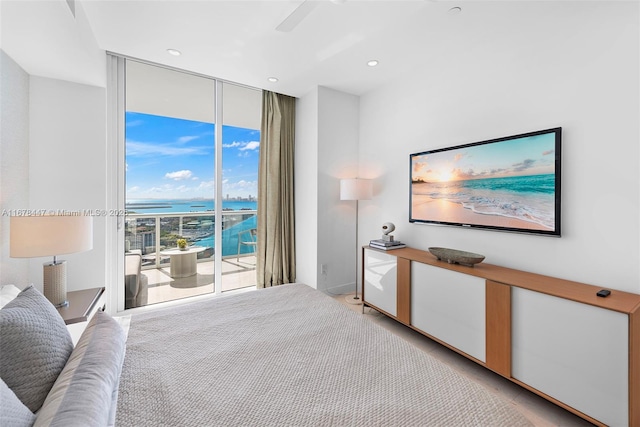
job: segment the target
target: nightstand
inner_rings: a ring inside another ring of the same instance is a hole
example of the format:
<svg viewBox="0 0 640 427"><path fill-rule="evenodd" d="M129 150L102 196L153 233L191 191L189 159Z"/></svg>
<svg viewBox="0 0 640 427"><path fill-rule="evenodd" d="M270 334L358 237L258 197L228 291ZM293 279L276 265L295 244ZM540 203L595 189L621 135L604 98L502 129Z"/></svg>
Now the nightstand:
<svg viewBox="0 0 640 427"><path fill-rule="evenodd" d="M68 306L56 308L65 322L72 338L74 346L81 336L89 321L98 309L103 308L105 303L105 287L94 288L75 291L71 291L67 293Z"/></svg>

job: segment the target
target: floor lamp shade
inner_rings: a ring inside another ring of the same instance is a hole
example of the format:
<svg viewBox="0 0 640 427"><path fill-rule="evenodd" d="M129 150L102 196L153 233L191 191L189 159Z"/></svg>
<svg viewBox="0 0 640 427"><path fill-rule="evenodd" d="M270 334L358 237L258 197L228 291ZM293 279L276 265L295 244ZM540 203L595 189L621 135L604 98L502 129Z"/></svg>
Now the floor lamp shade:
<svg viewBox="0 0 640 427"><path fill-rule="evenodd" d="M341 179L340 184L340 200L370 200L372 197L372 180L368 179L353 178L351 179Z"/></svg>
<svg viewBox="0 0 640 427"><path fill-rule="evenodd" d="M10 218L10 256L16 258L27 258L53 256L53 262L44 264L43 283L44 295L56 306L64 306L68 304L66 300L66 261L56 260L56 256L66 254L87 251L92 249L93 235L93 222L90 216L63 215L59 216L49 215L39 216L16 216Z"/></svg>

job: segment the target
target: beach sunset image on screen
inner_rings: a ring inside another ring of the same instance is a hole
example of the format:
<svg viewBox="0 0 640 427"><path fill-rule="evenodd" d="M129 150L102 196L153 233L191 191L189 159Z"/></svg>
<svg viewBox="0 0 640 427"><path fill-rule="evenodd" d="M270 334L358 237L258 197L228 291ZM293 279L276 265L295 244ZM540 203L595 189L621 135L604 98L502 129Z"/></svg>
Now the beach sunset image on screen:
<svg viewBox="0 0 640 427"><path fill-rule="evenodd" d="M560 128L517 136L413 154L411 156L411 204L410 221L415 222L428 222L452 225L462 225L559 235L559 168Z"/></svg>

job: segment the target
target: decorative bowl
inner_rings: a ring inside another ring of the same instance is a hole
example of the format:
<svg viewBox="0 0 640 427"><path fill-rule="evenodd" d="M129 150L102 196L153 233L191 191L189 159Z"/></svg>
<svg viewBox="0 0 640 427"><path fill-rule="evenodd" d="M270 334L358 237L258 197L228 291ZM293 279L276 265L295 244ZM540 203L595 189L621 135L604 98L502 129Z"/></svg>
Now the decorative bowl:
<svg viewBox="0 0 640 427"><path fill-rule="evenodd" d="M478 263L482 262L486 257L482 255L454 249L436 247L429 247L427 250L439 259L447 262L451 264L458 264L471 267Z"/></svg>

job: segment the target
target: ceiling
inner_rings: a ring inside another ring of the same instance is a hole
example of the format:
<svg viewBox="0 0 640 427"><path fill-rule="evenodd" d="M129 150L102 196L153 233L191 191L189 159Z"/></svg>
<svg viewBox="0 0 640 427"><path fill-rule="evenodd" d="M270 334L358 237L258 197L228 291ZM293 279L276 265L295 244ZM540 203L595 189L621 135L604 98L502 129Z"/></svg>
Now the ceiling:
<svg viewBox="0 0 640 427"><path fill-rule="evenodd" d="M347 1L309 0L316 7L289 32L276 31L276 27L304 2L299 0L258 1L90 1L83 4L98 43L103 49L198 72L208 75L300 97L319 84L355 94L362 94L394 74L395 67L408 65L395 62L395 51L415 42L414 38L428 34L425 26L448 20L447 10L454 5L440 5L434 1L417 0L401 1L375 1L351 0ZM167 48L179 49L183 54L176 58L167 54ZM373 69L366 64L369 59L378 59L381 64ZM269 77L279 78L277 83L268 82ZM410 28L406 27L408 20L413 21Z"/></svg>
<svg viewBox="0 0 640 427"><path fill-rule="evenodd" d="M172 0L107 1L95 0L50 0L46 1L2 0L2 48L30 74L101 85L105 79L92 75L103 71L104 62L100 62L98 72L90 47L92 43L101 49L256 87L300 97L319 84L359 96L414 65L414 54L436 43L440 30L464 15L464 11L456 16L448 10L461 2L446 0L377 1L373 0L321 0L314 2L316 7L288 33L275 30L303 1L299 0L262 1ZM182 55L174 58L165 51L170 48L180 50ZM377 67L367 67L369 59L381 61ZM279 78L277 83L268 82L269 77ZM75 18L70 11L68 4L74 6Z"/></svg>
<svg viewBox="0 0 640 427"><path fill-rule="evenodd" d="M104 50L255 87L300 97L319 85L361 96L390 80L402 78L403 74L421 72L427 80L435 81L442 73L461 72L455 68L459 55L502 55L506 51L515 52L530 45L531 38L539 36L541 24L555 23L562 29L562 19L580 19L571 8L577 2L523 1L389 0L317 0L312 11L289 32L277 31L277 27L302 4L302 0L257 1L173 0L0 0L0 13L2 21L1 47L30 74L102 86L106 84L106 63ZM183 55L176 57L168 54L166 49L179 49ZM366 66L371 58L380 61L377 67ZM277 83L268 82L269 77L279 78Z"/></svg>

